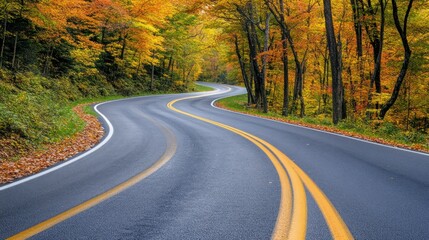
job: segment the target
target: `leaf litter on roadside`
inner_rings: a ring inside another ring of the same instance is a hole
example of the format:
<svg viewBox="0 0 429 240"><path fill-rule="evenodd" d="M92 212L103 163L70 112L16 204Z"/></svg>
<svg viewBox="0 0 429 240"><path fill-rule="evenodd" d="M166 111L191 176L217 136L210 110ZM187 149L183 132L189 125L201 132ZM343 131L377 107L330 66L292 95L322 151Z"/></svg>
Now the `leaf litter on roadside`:
<svg viewBox="0 0 429 240"><path fill-rule="evenodd" d="M0 162L0 184L14 181L16 179L31 175L39 172L57 163L65 160L81 152L88 150L99 142L104 135L104 131L102 126L95 116L84 113L83 108L87 104L74 107L73 109L80 118L84 120L86 124L84 130L76 134L57 143L45 145L42 150L34 150L29 152L15 161L4 161Z"/></svg>

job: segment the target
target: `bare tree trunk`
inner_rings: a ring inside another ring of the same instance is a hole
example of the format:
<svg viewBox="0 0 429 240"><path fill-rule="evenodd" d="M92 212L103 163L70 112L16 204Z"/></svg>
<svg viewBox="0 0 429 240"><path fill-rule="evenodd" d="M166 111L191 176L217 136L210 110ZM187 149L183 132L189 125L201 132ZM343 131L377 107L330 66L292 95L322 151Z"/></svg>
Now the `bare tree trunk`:
<svg viewBox="0 0 429 240"><path fill-rule="evenodd" d="M394 89L390 98L381 108L379 118L383 120L387 112L393 106L395 102L398 97L401 86L405 78L408 69L409 63L411 56L411 50L408 42L407 35L407 26L409 14L412 8L413 0L409 0L409 2L406 13L404 17L403 23L402 27L399 20L398 11L396 0L392 0L393 15L395 26L401 38L402 43L404 48L404 58L400 73L397 78Z"/></svg>

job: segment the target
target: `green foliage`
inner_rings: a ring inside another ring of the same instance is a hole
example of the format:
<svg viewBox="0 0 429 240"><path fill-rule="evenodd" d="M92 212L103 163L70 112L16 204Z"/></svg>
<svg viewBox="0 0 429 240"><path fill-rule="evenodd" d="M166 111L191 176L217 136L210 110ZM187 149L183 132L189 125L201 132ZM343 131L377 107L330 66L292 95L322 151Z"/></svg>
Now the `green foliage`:
<svg viewBox="0 0 429 240"><path fill-rule="evenodd" d="M6 138L15 135L34 143L34 144L54 142L66 136L68 136L80 130L83 126L83 122L74 115L68 105L68 99L63 97L70 83L64 85L52 84L50 80L45 78L33 76L32 74L19 74L14 77L10 76L0 83L1 104L0 105L0 138ZM6 82L14 80L16 86ZM58 95L55 90L61 87ZM3 72L3 76L8 75Z"/></svg>
<svg viewBox="0 0 429 240"><path fill-rule="evenodd" d="M195 84L193 88L192 86L192 90L198 92L213 91L214 89L210 87L205 86L197 84Z"/></svg>

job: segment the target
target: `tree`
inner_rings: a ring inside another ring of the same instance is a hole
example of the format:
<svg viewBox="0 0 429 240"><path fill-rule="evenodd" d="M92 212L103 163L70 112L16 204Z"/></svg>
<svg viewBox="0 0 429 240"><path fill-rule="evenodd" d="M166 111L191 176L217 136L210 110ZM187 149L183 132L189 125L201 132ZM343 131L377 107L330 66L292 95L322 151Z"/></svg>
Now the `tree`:
<svg viewBox="0 0 429 240"><path fill-rule="evenodd" d="M324 7L325 25L331 66L332 79L333 113L333 121L336 125L340 120L345 118L343 109L344 107L344 89L342 81L342 61L341 56L339 53L339 49L341 48L341 44L337 43L335 35L334 25L333 25L331 1L329 0L323 0Z"/></svg>
<svg viewBox="0 0 429 240"><path fill-rule="evenodd" d="M408 20L412 6L414 0L409 0L406 12L404 17L402 23L401 22L398 15L398 8L396 0L392 0L393 16L395 26L400 36L404 50L404 57L402 66L399 74L396 81L392 94L390 98L386 103L382 105L379 118L382 119L384 118L387 112L393 106L395 102L398 97L400 89L404 80L408 69L411 56L411 51L408 40L407 35L407 28Z"/></svg>

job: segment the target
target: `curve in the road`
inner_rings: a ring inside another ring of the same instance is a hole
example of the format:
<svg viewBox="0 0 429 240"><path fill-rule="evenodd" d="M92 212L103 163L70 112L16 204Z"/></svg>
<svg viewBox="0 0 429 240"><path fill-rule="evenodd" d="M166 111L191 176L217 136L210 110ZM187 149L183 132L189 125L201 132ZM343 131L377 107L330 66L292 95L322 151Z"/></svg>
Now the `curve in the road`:
<svg viewBox="0 0 429 240"><path fill-rule="evenodd" d="M348 228L331 202L321 190L311 179L308 175L281 151L266 141L240 129L189 113L178 109L173 106L177 102L191 99L204 97L218 94L219 90L215 90L206 94L181 98L168 102L167 107L173 111L214 125L230 131L241 136L254 144L263 151L270 160L275 168L279 177L281 192L281 196L279 210L275 227L272 235L272 239L305 239L307 228L307 199L304 186L308 190L319 207L322 213L334 239L354 239ZM146 170L111 189L72 208L21 232L7 239L24 239L35 235L88 209L117 194L141 181L159 169L173 157L177 147L175 140L174 134L166 127L152 119L152 122L162 130L167 140L167 149L159 160ZM101 144L94 151L100 147L111 138L114 130L106 117L97 111L106 121L109 127L109 134ZM57 169L55 168L42 174L46 174ZM81 159L76 158L67 164ZM222 94L232 90L228 88ZM85 153L82 157L91 153L93 151ZM57 168L65 166L60 164Z"/></svg>
<svg viewBox="0 0 429 240"><path fill-rule="evenodd" d="M53 167L43 171L8 184L0 187L0 191L2 191L16 186L32 180L55 171L82 159L91 154L99 149L104 145L110 140L114 133L114 128L108 118L98 110L98 107L104 104L116 101L122 101L120 100L114 100L112 101L100 103L95 106L94 105L94 110L101 116L106 123L108 127L108 135L99 143L94 147L87 151L67 161L57 165Z"/></svg>
<svg viewBox="0 0 429 240"><path fill-rule="evenodd" d="M177 102L190 99L202 97L203 96L192 96L174 100L168 103L168 108L174 111L182 114L220 127L235 133L249 140L261 149L268 157L271 160L277 171L279 176L282 190L282 194L278 217L272 238L277 239L305 239L306 231L307 215L306 194L303 184L314 198L322 213L334 239L353 239L351 232L331 202L318 186L311 179L305 172L282 152L269 143L253 135L236 128L214 121L179 110L173 106ZM290 192L289 182L292 186L292 197ZM293 207L289 202L293 197ZM290 178L290 182L285 179Z"/></svg>
<svg viewBox="0 0 429 240"><path fill-rule="evenodd" d="M6 239L10 240L27 239L39 233L84 211L118 194L128 188L136 184L154 173L167 163L175 154L177 147L175 136L166 126L152 119L150 119L153 123L161 129L167 140L167 147L163 155L150 167L126 181L103 193L76 206L51 218L44 221L13 236ZM111 130L109 133L113 133L113 128L110 124Z"/></svg>

